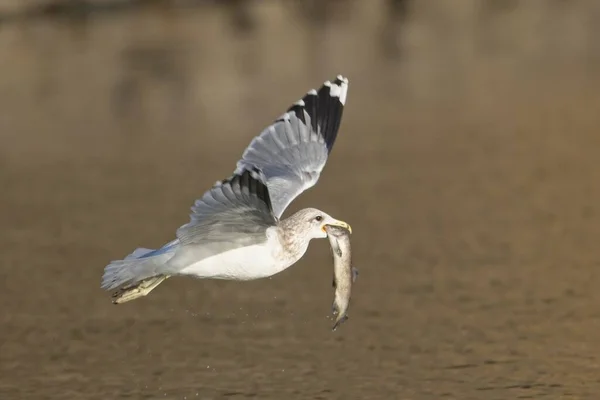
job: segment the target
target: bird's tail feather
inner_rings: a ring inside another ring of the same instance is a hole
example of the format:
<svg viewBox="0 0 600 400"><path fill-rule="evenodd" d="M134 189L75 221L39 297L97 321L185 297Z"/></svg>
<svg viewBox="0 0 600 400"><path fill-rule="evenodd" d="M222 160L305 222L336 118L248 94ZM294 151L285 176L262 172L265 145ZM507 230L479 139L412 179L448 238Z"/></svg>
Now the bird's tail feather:
<svg viewBox="0 0 600 400"><path fill-rule="evenodd" d="M111 290L123 285L130 284L134 284L148 278L160 275L165 272L165 264L174 254L173 250L167 251L154 255L148 255L153 250L145 249L137 249L123 260L112 261L104 270L101 287L106 290ZM144 258L142 254L148 254Z"/></svg>
<svg viewBox="0 0 600 400"><path fill-rule="evenodd" d="M125 260L134 259L136 259L144 256L156 250L151 249L143 248L142 248L137 248L130 254L125 257Z"/></svg>

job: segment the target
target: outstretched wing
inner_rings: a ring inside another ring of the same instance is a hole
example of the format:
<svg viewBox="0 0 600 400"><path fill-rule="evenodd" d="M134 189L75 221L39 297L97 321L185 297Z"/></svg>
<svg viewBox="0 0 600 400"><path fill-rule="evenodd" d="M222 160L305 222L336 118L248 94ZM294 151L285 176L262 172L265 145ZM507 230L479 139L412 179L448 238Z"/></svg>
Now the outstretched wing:
<svg viewBox="0 0 600 400"><path fill-rule="evenodd" d="M249 169L217 183L198 200L194 204L190 218L190 222L177 230L177 237L181 245L198 244L221 243L228 247L242 247L266 241L266 229L276 224L276 220L273 214L268 189L259 171L255 169Z"/></svg>
<svg viewBox="0 0 600 400"><path fill-rule="evenodd" d="M333 82L326 81L318 91L312 89L300 100L295 103L279 118L259 135L253 139L238 162L234 173L239 174L248 169L258 169L264 174L269 190L274 215L279 218L287 207L298 195L316 184L331 152L338 133L348 89L348 80L339 75Z"/></svg>

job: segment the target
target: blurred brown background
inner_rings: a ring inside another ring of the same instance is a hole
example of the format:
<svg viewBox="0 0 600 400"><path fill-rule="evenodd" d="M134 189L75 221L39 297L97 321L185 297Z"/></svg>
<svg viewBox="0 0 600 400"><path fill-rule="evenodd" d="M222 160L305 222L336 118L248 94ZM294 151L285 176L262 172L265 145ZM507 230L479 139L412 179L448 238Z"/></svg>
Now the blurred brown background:
<svg viewBox="0 0 600 400"><path fill-rule="evenodd" d="M70 1L43 4L35 0L1 0L0 5L0 305L0 399L245 399L510 399L514 398L597 399L600 392L600 207L600 2L595 0L221 1ZM156 248L173 238L175 229L188 220L189 207L213 182L230 174L248 142L308 90L341 73L350 78L349 97L336 147L318 185L294 202L287 214L304 206L316 206L352 224L355 261L361 273L354 289L349 321L331 333L332 261L327 240L315 241L299 264L270 279L244 283L185 279L170 280L146 298L115 307L99 286L104 265L139 246Z"/></svg>

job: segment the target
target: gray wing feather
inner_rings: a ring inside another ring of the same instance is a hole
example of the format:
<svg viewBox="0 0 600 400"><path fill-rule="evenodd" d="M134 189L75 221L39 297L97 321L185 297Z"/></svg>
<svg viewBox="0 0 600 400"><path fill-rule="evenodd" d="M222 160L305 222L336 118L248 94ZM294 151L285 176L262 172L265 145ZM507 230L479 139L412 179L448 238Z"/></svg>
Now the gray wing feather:
<svg viewBox="0 0 600 400"><path fill-rule="evenodd" d="M264 174L269 190L274 215L279 218L290 203L300 194L316 184L331 152L340 126L348 87L348 80L339 75L333 82L326 81L318 91L313 89L288 109L286 113L279 118L259 135L253 139L238 163L234 173L239 174L248 169L258 169Z"/></svg>
<svg viewBox="0 0 600 400"><path fill-rule="evenodd" d="M276 220L273 214L268 190L259 171L255 170L247 170L240 174L236 174L225 180L218 182L198 200L194 204L190 218L190 222L177 230L177 236L181 245L219 243L224 245L219 248L241 247L261 242L266 240L266 229L276 224Z"/></svg>

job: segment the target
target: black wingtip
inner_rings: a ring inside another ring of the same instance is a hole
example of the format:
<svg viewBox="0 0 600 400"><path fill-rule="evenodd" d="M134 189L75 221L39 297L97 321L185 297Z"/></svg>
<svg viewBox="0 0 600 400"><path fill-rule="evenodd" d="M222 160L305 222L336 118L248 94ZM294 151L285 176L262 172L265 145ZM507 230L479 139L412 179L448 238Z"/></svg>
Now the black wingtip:
<svg viewBox="0 0 600 400"><path fill-rule="evenodd" d="M272 211L272 205L269 192L268 187L264 182L264 176L260 169L254 167L250 168L245 168L240 174L235 174L217 184L228 184L234 186L239 186L242 192L246 192L251 195L255 195L260 200L264 202L268 207L269 211Z"/></svg>
<svg viewBox="0 0 600 400"><path fill-rule="evenodd" d="M313 131L323 136L329 153L331 153L340 125L347 96L348 86L348 79L339 74L333 81L326 81L318 90L312 89L306 95L287 110L289 112L294 112L297 118L306 123L304 112L305 110L310 118Z"/></svg>

